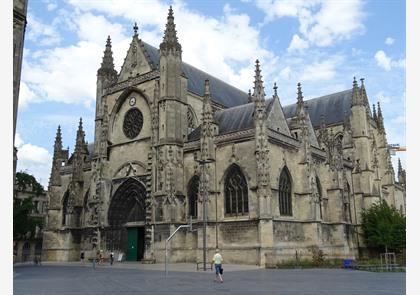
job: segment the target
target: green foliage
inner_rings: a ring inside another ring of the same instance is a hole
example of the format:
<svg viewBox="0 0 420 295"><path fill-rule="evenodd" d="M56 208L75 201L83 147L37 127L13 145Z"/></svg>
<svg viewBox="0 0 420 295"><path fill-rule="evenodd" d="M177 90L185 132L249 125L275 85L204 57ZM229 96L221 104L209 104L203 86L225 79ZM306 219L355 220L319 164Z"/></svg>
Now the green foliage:
<svg viewBox="0 0 420 295"><path fill-rule="evenodd" d="M27 191L29 190L33 192L38 196L44 192L44 190L41 184L36 180L34 176L24 172L17 172L16 175L16 182L17 190L20 191Z"/></svg>
<svg viewBox="0 0 420 295"><path fill-rule="evenodd" d="M42 219L30 216L34 207L33 203L31 198L22 199L14 198L13 209L13 239L22 239L32 237L34 236L36 227L37 226L41 228L43 223Z"/></svg>
<svg viewBox="0 0 420 295"><path fill-rule="evenodd" d="M369 209L362 211L362 229L364 233L364 237L367 245L370 247L385 249L386 252L388 249L399 250L405 248L406 238L406 220L404 216L397 211L395 207L389 205L384 201L379 202L381 203L373 204Z"/></svg>

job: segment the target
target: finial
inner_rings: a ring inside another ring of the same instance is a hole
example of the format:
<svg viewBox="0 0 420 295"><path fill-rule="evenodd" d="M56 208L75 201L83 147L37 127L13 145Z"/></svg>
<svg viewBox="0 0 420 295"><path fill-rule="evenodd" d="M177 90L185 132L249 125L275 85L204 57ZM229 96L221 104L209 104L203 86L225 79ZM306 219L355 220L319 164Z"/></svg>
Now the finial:
<svg viewBox="0 0 420 295"><path fill-rule="evenodd" d="M353 78L353 88L357 88L358 86L358 84L355 75Z"/></svg>
<svg viewBox="0 0 420 295"><path fill-rule="evenodd" d="M361 84L361 86L364 86L364 82L365 78L360 78Z"/></svg>
<svg viewBox="0 0 420 295"><path fill-rule="evenodd" d="M274 96L277 97L278 95L277 94L277 90L278 88L275 81L274 83L274 88L273 86L274 92Z"/></svg>
<svg viewBox="0 0 420 295"><path fill-rule="evenodd" d="M302 100L303 102L303 94L301 88L301 84L300 81L297 85L298 93L297 91L298 97L298 101Z"/></svg>
<svg viewBox="0 0 420 295"><path fill-rule="evenodd" d="M205 79L204 91L204 95L209 96L210 94L210 88L209 79Z"/></svg>
<svg viewBox="0 0 420 295"><path fill-rule="evenodd" d="M181 52L181 45L179 44L176 32L173 13L172 6L170 6L167 18L167 21L164 34L163 41L160 45L160 49L165 51L171 49L175 49L179 52Z"/></svg>
<svg viewBox="0 0 420 295"><path fill-rule="evenodd" d="M377 119L377 116L375 104L372 104L373 110L373 118L376 122Z"/></svg>
<svg viewBox="0 0 420 295"><path fill-rule="evenodd" d="M106 46L111 46L111 39L110 35L108 35L106 43Z"/></svg>
<svg viewBox="0 0 420 295"><path fill-rule="evenodd" d="M136 21L133 27L134 35L134 36L138 36L138 28L137 23Z"/></svg>
<svg viewBox="0 0 420 295"><path fill-rule="evenodd" d="M260 66L258 58L255 62L255 74L254 87L254 91L253 95L255 100L264 100L264 90L263 83Z"/></svg>

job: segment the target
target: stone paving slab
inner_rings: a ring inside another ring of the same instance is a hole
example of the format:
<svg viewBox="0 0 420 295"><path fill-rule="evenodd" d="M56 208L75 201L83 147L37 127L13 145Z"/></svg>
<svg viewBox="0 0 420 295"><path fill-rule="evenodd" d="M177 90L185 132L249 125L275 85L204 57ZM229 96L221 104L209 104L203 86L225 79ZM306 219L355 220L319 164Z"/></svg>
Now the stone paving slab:
<svg viewBox="0 0 420 295"><path fill-rule="evenodd" d="M209 271L181 271L183 267L191 266L191 264L179 265L171 265L179 271L170 271L167 278L163 270L144 269L137 266L129 268L127 264L119 267L99 266L95 270L88 266L43 264L42 266L24 265L14 267L14 294L53 295L73 295L80 294L95 295L122 294L126 295L137 294L198 294L202 295L211 294L241 294L324 295L334 294L345 295L355 294L359 295L394 295L405 294L405 273L377 273L351 270L337 269L262 269L231 270L228 264L224 266L225 271L223 284L213 282L214 273Z"/></svg>

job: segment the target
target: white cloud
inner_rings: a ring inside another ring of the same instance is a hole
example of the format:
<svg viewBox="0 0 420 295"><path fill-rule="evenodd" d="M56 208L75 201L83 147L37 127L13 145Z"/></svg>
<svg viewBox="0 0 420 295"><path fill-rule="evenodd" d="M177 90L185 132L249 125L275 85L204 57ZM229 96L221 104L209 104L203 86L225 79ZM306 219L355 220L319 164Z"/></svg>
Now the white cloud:
<svg viewBox="0 0 420 295"><path fill-rule="evenodd" d="M268 74L269 65L273 65L277 61L273 54L260 45L260 33L257 28L251 26L250 19L248 15L237 12L229 6L224 6L223 15L219 18L209 17L188 9L182 1L176 1L173 6L178 37L183 49L183 60L242 89L247 89L252 85L253 77L253 65L256 58L260 59ZM122 17L132 22L138 21L140 38L151 45L158 46L162 39L168 11L168 6L158 1L148 1L144 3L123 1L94 1L88 2L77 0L71 0L70 3L80 10L91 13L104 13L108 15ZM128 45L120 51L125 55L128 49ZM116 58L115 65L120 65Z"/></svg>
<svg viewBox="0 0 420 295"><path fill-rule="evenodd" d="M29 40L35 42L39 45L46 46L53 46L59 44L61 40L61 37L55 27L51 25L44 24L36 17L32 14L28 12L28 26L27 24L28 31L25 37Z"/></svg>
<svg viewBox="0 0 420 295"><path fill-rule="evenodd" d="M375 56L374 56L378 66L386 70L386 71L390 71L391 69L391 59L386 55L384 51L381 50L376 52Z"/></svg>
<svg viewBox="0 0 420 295"><path fill-rule="evenodd" d="M19 108L24 108L30 103L36 102L38 99L38 98L34 91L29 88L27 84L23 81L21 81L19 91Z"/></svg>
<svg viewBox="0 0 420 295"><path fill-rule="evenodd" d="M291 41L289 46L287 50L289 52L298 51L300 52L308 48L309 46L308 42L302 39L296 34L294 34Z"/></svg>
<svg viewBox="0 0 420 295"><path fill-rule="evenodd" d="M51 166L52 155L45 148L34 145L30 143L25 143L17 132L15 139L15 144L18 150L17 171L25 171L30 174L34 175L34 176L45 188L48 184L48 183Z"/></svg>
<svg viewBox="0 0 420 295"><path fill-rule="evenodd" d="M387 71L390 71L393 67L397 67L404 68L405 66L405 59L393 60L389 57L386 54L383 50L380 50L376 52L374 57L378 66L382 68Z"/></svg>
<svg viewBox="0 0 420 295"><path fill-rule="evenodd" d="M276 18L289 17L297 18L300 24L299 30L302 35L304 40L312 45L323 47L332 45L336 42L345 39L349 39L355 35L364 33L364 26L362 22L364 17L363 10L363 2L360 0L336 1L332 0L325 1L317 0L297 0L293 1L287 0L276 0L270 1L262 0L258 0L256 4L266 15L265 22L271 21ZM291 44L294 42L295 37L294 35Z"/></svg>
<svg viewBox="0 0 420 295"><path fill-rule="evenodd" d="M390 37L387 37L385 41L385 44L388 45L392 45L394 42L396 40Z"/></svg>
<svg viewBox="0 0 420 295"><path fill-rule="evenodd" d="M375 96L377 101L378 101L383 104L387 104L391 103L392 100L390 96L386 94L382 91L378 92Z"/></svg>
<svg viewBox="0 0 420 295"><path fill-rule="evenodd" d="M337 56L320 62L315 62L305 67L301 75L301 82L310 81L328 80L333 78L336 74L336 68L341 62L341 58Z"/></svg>
<svg viewBox="0 0 420 295"><path fill-rule="evenodd" d="M289 80L291 76L291 68L288 66L286 67L285 68L281 70L280 75L281 78L287 80Z"/></svg>

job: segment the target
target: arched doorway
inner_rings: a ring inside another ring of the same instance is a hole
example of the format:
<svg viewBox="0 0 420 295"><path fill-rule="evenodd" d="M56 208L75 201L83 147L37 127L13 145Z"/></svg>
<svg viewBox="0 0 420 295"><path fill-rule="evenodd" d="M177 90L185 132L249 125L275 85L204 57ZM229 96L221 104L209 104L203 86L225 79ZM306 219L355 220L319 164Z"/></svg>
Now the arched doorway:
<svg viewBox="0 0 420 295"><path fill-rule="evenodd" d="M142 259L144 254L145 236L145 231L144 227L146 218L145 209L145 201L146 191L144 185L139 181L130 177L119 187L113 196L109 207L108 216L109 229L107 233L107 246L108 250L118 250L126 254L126 259L130 261L138 261Z"/></svg>

